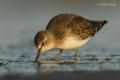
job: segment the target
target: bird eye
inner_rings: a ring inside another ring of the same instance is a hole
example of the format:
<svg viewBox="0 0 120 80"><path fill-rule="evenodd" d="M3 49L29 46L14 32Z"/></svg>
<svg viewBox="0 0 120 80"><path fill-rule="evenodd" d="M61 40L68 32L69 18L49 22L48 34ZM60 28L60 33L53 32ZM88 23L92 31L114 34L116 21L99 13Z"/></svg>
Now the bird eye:
<svg viewBox="0 0 120 80"><path fill-rule="evenodd" d="M42 43L42 45L43 47L45 43Z"/></svg>

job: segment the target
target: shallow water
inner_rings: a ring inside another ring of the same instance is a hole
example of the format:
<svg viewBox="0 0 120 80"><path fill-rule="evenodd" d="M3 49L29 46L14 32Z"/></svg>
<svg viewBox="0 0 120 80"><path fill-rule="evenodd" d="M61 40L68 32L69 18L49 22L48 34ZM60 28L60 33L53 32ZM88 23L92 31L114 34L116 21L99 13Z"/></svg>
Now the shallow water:
<svg viewBox="0 0 120 80"><path fill-rule="evenodd" d="M55 64L54 62L50 63L48 62L52 61L56 61L51 59L55 54L59 52L58 50L53 50L46 52L41 55L42 61L48 61L44 63L41 62L41 65L38 66L38 64L33 62L34 58L35 60L36 52L33 46L32 45L24 47L20 46L19 46L3 48L0 49L0 76L3 76L9 74L19 74L17 73L24 75L34 75L38 73L38 72L43 73L53 72L58 71L92 71L112 70L120 70L120 50L118 49L113 49L101 48L91 47L93 48L88 47L82 48L84 49L79 49L78 62L80 63L76 64L68 62L70 61L71 59L73 63L74 61L74 51L72 50L65 51L58 60L58 62L60 63ZM63 61L67 62L68 63L64 63L65 62ZM59 62L64 62L62 63Z"/></svg>

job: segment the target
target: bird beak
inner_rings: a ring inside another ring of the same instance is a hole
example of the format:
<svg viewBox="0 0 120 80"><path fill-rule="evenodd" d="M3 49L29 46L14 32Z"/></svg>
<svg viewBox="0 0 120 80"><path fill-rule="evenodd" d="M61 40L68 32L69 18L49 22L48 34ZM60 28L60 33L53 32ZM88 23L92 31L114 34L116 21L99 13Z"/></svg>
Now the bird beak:
<svg viewBox="0 0 120 80"><path fill-rule="evenodd" d="M42 50L38 49L36 57L36 61L37 61L40 55L41 51Z"/></svg>

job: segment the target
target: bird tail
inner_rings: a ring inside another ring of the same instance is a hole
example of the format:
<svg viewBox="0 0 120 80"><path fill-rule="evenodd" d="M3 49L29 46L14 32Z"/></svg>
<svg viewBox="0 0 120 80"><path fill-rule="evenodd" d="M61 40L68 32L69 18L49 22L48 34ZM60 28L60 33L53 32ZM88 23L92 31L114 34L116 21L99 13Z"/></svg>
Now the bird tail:
<svg viewBox="0 0 120 80"><path fill-rule="evenodd" d="M98 22L103 25L101 26L103 26L107 23L109 22L106 20Z"/></svg>
<svg viewBox="0 0 120 80"><path fill-rule="evenodd" d="M93 26L94 28L97 32L107 23L109 22L106 20L103 21L92 21Z"/></svg>

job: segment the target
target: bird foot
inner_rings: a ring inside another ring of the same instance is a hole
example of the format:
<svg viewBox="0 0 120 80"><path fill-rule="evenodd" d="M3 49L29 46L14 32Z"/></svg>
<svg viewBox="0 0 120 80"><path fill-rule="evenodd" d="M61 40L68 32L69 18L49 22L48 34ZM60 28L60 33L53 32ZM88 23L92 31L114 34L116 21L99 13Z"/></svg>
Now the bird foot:
<svg viewBox="0 0 120 80"><path fill-rule="evenodd" d="M39 63L41 62L37 59L33 60L33 63Z"/></svg>
<svg viewBox="0 0 120 80"><path fill-rule="evenodd" d="M51 60L57 60L58 62L60 55L61 54L57 54L51 58L53 59Z"/></svg>

